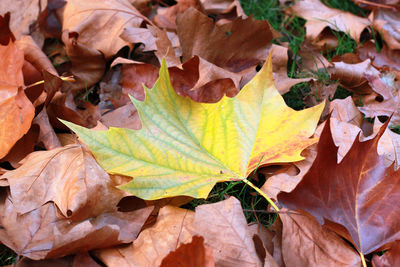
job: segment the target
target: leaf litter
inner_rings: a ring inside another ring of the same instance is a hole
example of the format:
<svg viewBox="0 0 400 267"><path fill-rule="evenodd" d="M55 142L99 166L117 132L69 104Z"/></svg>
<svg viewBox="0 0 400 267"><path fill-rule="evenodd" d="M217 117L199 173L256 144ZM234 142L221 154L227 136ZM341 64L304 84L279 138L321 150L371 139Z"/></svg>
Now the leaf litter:
<svg viewBox="0 0 400 267"><path fill-rule="evenodd" d="M100 266L269 266L364 266L371 261L374 266L395 266L398 261L399 235L397 210L399 167L399 65L398 1L346 1L346 6L357 4L363 11L355 14L335 8L335 1L302 0L298 1L281 1L277 18L258 20L246 14L238 1L224 0L179 1L173 4L142 0L83 1L41 0L26 5L21 1L3 1L0 5L0 105L2 115L0 119L0 242L21 257L0 264L16 262L16 266ZM195 198L212 199L216 183L241 181L256 191L250 194L250 203L244 203L222 191L219 202L199 205L193 211L179 207ZM299 47L290 36L293 16L305 18ZM303 110L293 111L289 96L297 91ZM244 216L245 204L251 206L257 222L250 223ZM354 48L342 50L343 35L354 40ZM273 219L268 223L258 221L263 212ZM257 195L267 198L269 202L258 202ZM66 124L78 134L73 136Z"/></svg>

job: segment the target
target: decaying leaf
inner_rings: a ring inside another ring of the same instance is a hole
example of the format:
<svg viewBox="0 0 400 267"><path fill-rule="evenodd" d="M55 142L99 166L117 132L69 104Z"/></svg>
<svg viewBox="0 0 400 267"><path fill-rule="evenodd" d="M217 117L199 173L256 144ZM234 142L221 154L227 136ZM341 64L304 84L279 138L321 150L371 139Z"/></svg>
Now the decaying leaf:
<svg viewBox="0 0 400 267"><path fill-rule="evenodd" d="M103 168L110 173L121 174L134 177L133 181L120 187L137 196L146 199L155 199L172 196L185 195L196 197L206 197L216 182L231 180L240 180L246 177L256 168L265 164L297 161L303 158L299 155L303 149L314 143L316 139L308 139L313 133L322 110L323 104L301 111L295 111L287 107L272 81L272 66L270 58L260 72L233 98L224 97L216 104L197 103L187 98L179 97L170 83L166 65L164 60L160 72L160 77L151 90L146 90L146 97L144 102L132 99L142 120L142 129L138 131L116 128L111 128L107 131L91 131L68 122L63 122L77 133L90 148Z"/></svg>
<svg viewBox="0 0 400 267"><path fill-rule="evenodd" d="M360 252L367 254L398 238L400 231L398 223L400 207L394 199L398 199L400 172L394 170L393 166L386 168L384 164L384 157L377 154L378 142L386 127L382 127L376 138L361 143L357 137L350 150L338 165L337 160L337 149L331 136L330 123L326 123L318 144L318 154L311 168L298 185L291 193L281 193L277 196L279 202L292 209L301 209L313 215L321 225L325 221L337 223L330 227L352 242Z"/></svg>

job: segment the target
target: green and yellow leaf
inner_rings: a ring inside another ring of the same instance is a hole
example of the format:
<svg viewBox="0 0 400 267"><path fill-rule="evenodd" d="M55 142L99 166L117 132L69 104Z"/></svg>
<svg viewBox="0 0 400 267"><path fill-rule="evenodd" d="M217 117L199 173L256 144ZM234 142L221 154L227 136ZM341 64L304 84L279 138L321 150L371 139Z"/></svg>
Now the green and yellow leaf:
<svg viewBox="0 0 400 267"><path fill-rule="evenodd" d="M90 130L68 122L63 122L69 127L87 144L102 167L109 173L130 176L135 179L119 187L143 199L156 199L181 195L191 196L197 198L205 198L217 182L244 179L258 166L274 163L280 163L298 161L303 159L300 154L303 149L316 142L316 139L311 139L324 106L323 104L301 111L295 111L288 107L274 86L272 75L272 65L270 58L261 70L234 98L224 97L217 103L199 103L177 95L171 84L166 63L163 61L157 81L151 90L145 88L146 94L144 102L131 98L137 109L142 122L142 129L134 130L112 127L106 131L98 131Z"/></svg>

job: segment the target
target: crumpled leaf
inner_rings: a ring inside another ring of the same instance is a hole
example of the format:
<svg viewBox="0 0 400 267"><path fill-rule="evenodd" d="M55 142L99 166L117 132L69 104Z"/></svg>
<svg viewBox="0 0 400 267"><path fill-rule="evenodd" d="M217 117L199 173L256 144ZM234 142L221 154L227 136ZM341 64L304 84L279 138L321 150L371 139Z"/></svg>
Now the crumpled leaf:
<svg viewBox="0 0 400 267"><path fill-rule="evenodd" d="M65 47L68 57L71 62L71 71L75 78L76 82L63 84L63 91L79 90L80 89L87 88L91 86L100 80L104 73L105 69L105 59L103 54L99 51L95 49L89 47L79 42L79 35L76 33L71 33L65 30L62 35L62 40L65 45Z"/></svg>
<svg viewBox="0 0 400 267"><path fill-rule="evenodd" d="M263 259L259 259L253 239L253 235L248 226L242 210L240 202L235 197L230 197L229 199L219 202L213 204L203 205L196 207L193 224L195 233L204 237L206 245L212 248L216 266L260 266ZM267 261L266 266L271 266Z"/></svg>
<svg viewBox="0 0 400 267"><path fill-rule="evenodd" d="M212 19L193 8L189 8L184 13L177 16L177 32L182 49L183 63L196 55L218 66L235 73L242 71L256 65L262 60L266 60L266 55L265 51L269 44L272 38L270 27L267 21L261 21L250 18L245 19L237 18L232 22L219 26L214 23Z"/></svg>
<svg viewBox="0 0 400 267"><path fill-rule="evenodd" d="M193 236L198 236L203 237L205 246L211 248L216 266L261 266L261 262L256 251L253 239L253 233L248 226L239 201L233 197L226 200L213 204L197 206L195 212L174 207L168 206L161 208L157 221L154 225L142 231L139 236L130 246L118 247L96 251L95 254L108 266L159 266L163 259L171 252L177 249L180 245L189 243L193 240ZM276 266L267 261L265 266Z"/></svg>
<svg viewBox="0 0 400 267"><path fill-rule="evenodd" d="M283 224L282 233L282 246L283 260L287 266L302 266L306 267L311 266L349 266L360 267L360 255L344 240L334 232L318 224L313 218L301 213L286 213L283 211L279 216Z"/></svg>
<svg viewBox="0 0 400 267"><path fill-rule="evenodd" d="M371 88L368 84L368 80L364 77L367 75L374 76L379 76L379 71L371 65L371 59L367 59L359 63L349 63L344 60L339 62L333 62L333 67L327 68L332 80L338 80L340 84L345 88L349 90L358 94L367 94L372 92Z"/></svg>
<svg viewBox="0 0 400 267"><path fill-rule="evenodd" d="M42 206L37 209L22 215L18 214L13 204L13 199L8 195L2 193L0 197L0 213L1 211L0 222L3 228L0 228L0 241L20 255L36 260L47 258L57 258L80 252L107 247L124 243L128 243L134 240L153 209L154 208L150 207L129 212L121 212L115 211L102 213L97 216L91 217L78 221L71 222L70 220L60 216L56 207L53 203L48 203Z"/></svg>
<svg viewBox="0 0 400 267"><path fill-rule="evenodd" d="M366 117L385 116L393 116L389 124L400 124L400 110L399 103L400 83L396 81L395 76L390 74L386 74L381 77L377 76L368 76L366 77L370 85L376 94L372 94L362 99L364 104L363 106L359 107L359 109Z"/></svg>
<svg viewBox="0 0 400 267"><path fill-rule="evenodd" d="M131 245L124 247L117 247L96 251L96 255L108 266L159 266L164 258L171 252L174 251L182 244L190 243L192 239L192 233L191 228L193 227L194 211L186 210L171 206L167 206L162 208L161 208L155 224L141 232L139 236Z"/></svg>
<svg viewBox="0 0 400 267"><path fill-rule="evenodd" d="M63 122L74 130L89 147L102 167L110 173L134 177L134 181L119 187L143 199L156 199L173 196L183 195L205 198L216 182L242 179L248 176L256 167L271 163L291 162L301 160L300 154L303 149L314 143L316 139L308 139L313 133L322 110L323 104L301 111L295 111L287 107L282 98L273 85L271 59L267 63L252 81L247 84L235 98L223 97L220 102L213 104L198 103L177 95L170 82L165 60L162 65L159 78L151 90L146 90L146 98L144 102L132 99L142 120L142 129L138 131L115 128L111 128L107 131L91 131L68 122Z"/></svg>
<svg viewBox="0 0 400 267"><path fill-rule="evenodd" d="M5 46L0 44L0 57L2 60L2 64L0 70L0 114L3 114L0 118L0 158L6 156L9 151L13 146L23 135L27 133L31 125L35 111L33 106L26 96L23 89L24 83L22 72L22 68L24 60L23 51L19 50L15 44L11 41Z"/></svg>
<svg viewBox="0 0 400 267"><path fill-rule="evenodd" d="M22 166L14 170L6 172L0 178L2 180L6 179L10 186L10 193L14 201L13 204L15 210L19 213L23 214L37 209L49 201L54 202L62 214L66 217L74 219L95 216L114 209L121 198L125 196L124 192L116 188L109 176L96 162L89 152L79 145L69 145L52 150L33 152L22 161ZM100 203L92 200L105 198L108 200Z"/></svg>
<svg viewBox="0 0 400 267"><path fill-rule="evenodd" d="M52 74L56 76L58 76L58 74L55 68L52 64L50 60L44 53L41 49L35 42L32 38L33 37L29 36L24 35L26 36L21 36L16 42L16 46L17 44L18 48L24 51L24 55L25 59L29 61L37 70L41 72L45 70Z"/></svg>
<svg viewBox="0 0 400 267"><path fill-rule="evenodd" d="M303 179L291 193L281 193L277 196L279 202L292 209L301 209L313 215L320 224L330 222L331 228L354 244L361 253L367 254L400 237L400 231L398 223L400 207L397 203L400 181L400 172L394 170L393 166L386 168L384 164L384 157L377 154L378 142L386 127L382 127L375 138L361 143L357 137L350 150L344 157L341 162L337 165L337 149L331 136L330 124L328 120L321 135L318 145L318 154L312 166Z"/></svg>
<svg viewBox="0 0 400 267"><path fill-rule="evenodd" d="M166 30L172 31L176 31L176 18L178 14L184 13L185 10L191 7L201 11L203 10L202 6L199 0L178 0L176 4L170 7L164 7L166 8L159 7L157 10L157 15L154 16L153 20L155 24L161 28L168 29Z"/></svg>
<svg viewBox="0 0 400 267"><path fill-rule="evenodd" d="M338 31L349 33L352 38L359 42L361 33L367 27L371 25L371 21L366 18L359 17L351 13L336 9L330 8L326 6L318 0L299 0L291 8L295 15L299 16L307 20L305 25L306 29L306 38L315 41L319 35L324 30L325 26Z"/></svg>
<svg viewBox="0 0 400 267"><path fill-rule="evenodd" d="M369 41L365 43L358 49L360 58L364 60L370 58L374 66L379 68L388 67L395 70L400 71L400 51L396 50L390 50L385 44L379 53L376 49L374 42Z"/></svg>
<svg viewBox="0 0 400 267"><path fill-rule="evenodd" d="M124 28L139 28L142 22L145 21L150 23L148 19L142 15L139 11L126 0L110 0L106 1L88 0L83 2L78 0L68 0L63 9L63 31L67 30L71 33L75 32L79 36L77 40L80 44L90 49L100 51L106 59L109 59L117 53L122 47L132 45L123 40L120 36Z"/></svg>

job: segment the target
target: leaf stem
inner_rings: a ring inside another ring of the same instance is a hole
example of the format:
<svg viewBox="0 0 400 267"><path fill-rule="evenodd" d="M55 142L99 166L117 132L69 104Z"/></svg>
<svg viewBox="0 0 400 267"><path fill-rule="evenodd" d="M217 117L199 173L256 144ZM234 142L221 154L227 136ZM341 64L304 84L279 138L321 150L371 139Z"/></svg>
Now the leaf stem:
<svg viewBox="0 0 400 267"><path fill-rule="evenodd" d="M260 189L251 182L250 181L246 179L242 179L243 182L251 187L258 193L266 199L277 212L281 211L280 210L270 198Z"/></svg>
<svg viewBox="0 0 400 267"><path fill-rule="evenodd" d="M365 259L365 258L362 252L358 251L359 255L360 253L361 262L363 267L367 267L367 265Z"/></svg>

